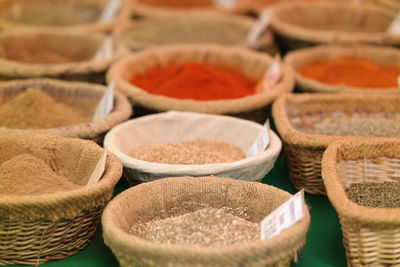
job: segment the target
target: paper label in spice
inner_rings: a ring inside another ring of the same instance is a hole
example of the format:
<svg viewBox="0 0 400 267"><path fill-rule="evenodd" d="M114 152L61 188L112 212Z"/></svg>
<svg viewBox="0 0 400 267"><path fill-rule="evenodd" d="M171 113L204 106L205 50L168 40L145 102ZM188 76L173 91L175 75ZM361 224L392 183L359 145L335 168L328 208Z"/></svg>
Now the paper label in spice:
<svg viewBox="0 0 400 267"><path fill-rule="evenodd" d="M236 3L237 0L213 0L213 4L216 6L224 8L229 8L233 7Z"/></svg>
<svg viewBox="0 0 400 267"><path fill-rule="evenodd" d="M257 22L252 28L248 34L247 37L247 43L250 47L251 46L255 45L259 39L268 27L270 23L271 9L272 8L265 8L261 14Z"/></svg>
<svg viewBox="0 0 400 267"><path fill-rule="evenodd" d="M258 84L257 83L256 90L258 92L264 92L270 90L277 84L280 79L282 75L282 66L280 58L276 58L272 63Z"/></svg>
<svg viewBox="0 0 400 267"><path fill-rule="evenodd" d="M92 185L97 183L101 178L103 174L105 169L107 156L107 152L105 151L103 155L100 158L97 164L96 165L94 170L87 184L88 185Z"/></svg>
<svg viewBox="0 0 400 267"><path fill-rule="evenodd" d="M400 12L398 12L396 16L394 18L392 22L387 31L387 34L392 35L400 35Z"/></svg>
<svg viewBox="0 0 400 267"><path fill-rule="evenodd" d="M115 18L118 13L120 9L122 4L121 0L109 0L107 4L104 8L98 20L100 22L106 22L110 21Z"/></svg>
<svg viewBox="0 0 400 267"><path fill-rule="evenodd" d="M293 225L299 221L303 218L305 214L304 207L304 188L275 210L264 219L261 223L261 240L265 240L273 237L277 235L285 229Z"/></svg>
<svg viewBox="0 0 400 267"><path fill-rule="evenodd" d="M107 60L113 56L113 42L111 37L109 36L107 37L106 37L101 45L98 49L93 59L97 61Z"/></svg>
<svg viewBox="0 0 400 267"><path fill-rule="evenodd" d="M252 146L247 154L247 158L259 155L260 154L268 147L270 141L269 138L269 128L270 130L269 120L267 120L263 127Z"/></svg>
<svg viewBox="0 0 400 267"><path fill-rule="evenodd" d="M96 109L95 113L93 117L93 121L101 120L102 119L109 115L113 108L114 94L114 81L112 81L108 87L107 91L105 92Z"/></svg>

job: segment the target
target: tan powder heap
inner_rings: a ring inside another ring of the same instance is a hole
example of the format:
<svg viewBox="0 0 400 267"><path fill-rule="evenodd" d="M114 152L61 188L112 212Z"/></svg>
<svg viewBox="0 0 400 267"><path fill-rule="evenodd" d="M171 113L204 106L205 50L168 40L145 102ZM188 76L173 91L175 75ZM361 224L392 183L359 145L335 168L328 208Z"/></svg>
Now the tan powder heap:
<svg viewBox="0 0 400 267"><path fill-rule="evenodd" d="M132 151L129 155L137 159L145 161L169 164L201 164L224 163L237 161L245 158L244 153L238 146L224 142L219 141L198 139L198 140L187 142L180 144L155 144L138 148Z"/></svg>
<svg viewBox="0 0 400 267"><path fill-rule="evenodd" d="M54 193L79 188L79 186L72 183L62 176L57 174L41 159L29 154L21 154L10 159L10 160L3 162L0 166L0 194L15 195L36 195L50 193Z"/></svg>
<svg viewBox="0 0 400 267"><path fill-rule="evenodd" d="M16 96L4 104L0 106L0 127L7 127L17 129L45 129L78 124L91 121L91 118L85 117L81 115L71 107L65 104L58 102L50 96L38 89L27 89L26 91Z"/></svg>

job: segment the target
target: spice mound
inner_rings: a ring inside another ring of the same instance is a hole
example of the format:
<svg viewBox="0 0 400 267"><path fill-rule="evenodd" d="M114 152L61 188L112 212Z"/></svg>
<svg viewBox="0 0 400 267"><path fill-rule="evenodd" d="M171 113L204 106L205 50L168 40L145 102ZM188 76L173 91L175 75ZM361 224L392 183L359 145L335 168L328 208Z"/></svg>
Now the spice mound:
<svg viewBox="0 0 400 267"><path fill-rule="evenodd" d="M12 98L12 99L0 106L0 126L3 127L5 126L10 128L19 129L44 129L72 125L90 121L91 119L81 115L71 107L65 104L58 102L50 96L38 89L27 89L26 91Z"/></svg>
<svg viewBox="0 0 400 267"><path fill-rule="evenodd" d="M393 65L384 65L380 66L366 59L362 58L343 57L338 59L330 61L320 61L312 63L304 67L300 72L301 75L323 83L334 85L344 85L363 88L389 88L398 87L398 83L397 79L400 74L400 68Z"/></svg>
<svg viewBox="0 0 400 267"><path fill-rule="evenodd" d="M160 95L181 99L191 99L203 101L211 100L232 99L248 96L256 93L256 81L253 81L236 71L232 70L220 70L195 62L190 62L178 65L174 64L170 65L165 68L158 67L151 69L142 75L132 77L131 82L134 85L145 90L150 93Z"/></svg>
<svg viewBox="0 0 400 267"><path fill-rule="evenodd" d="M225 212L224 209L206 208L197 211L174 217L158 220L150 221L143 224L137 223L131 228L130 233L140 238L159 243L172 244L187 244L205 246L224 246L255 241L260 239L260 225L257 223L253 223L244 219Z"/></svg>
<svg viewBox="0 0 400 267"><path fill-rule="evenodd" d="M0 53L0 56L4 57L10 60L13 60L26 63L49 64L58 64L71 63L75 61L76 60L74 60L54 51L22 51L19 49L14 51L12 48L6 52L9 54L5 55L1 55Z"/></svg>
<svg viewBox="0 0 400 267"><path fill-rule="evenodd" d="M138 148L132 151L129 155L134 158L145 161L169 164L201 164L224 163L237 161L245 158L244 152L239 147L235 145L219 141L199 139L192 141L179 144L155 144Z"/></svg>
<svg viewBox="0 0 400 267"><path fill-rule="evenodd" d="M400 182L383 182L381 183L360 183L352 184L345 190L348 198L359 205L372 208L400 208Z"/></svg>
<svg viewBox="0 0 400 267"><path fill-rule="evenodd" d="M41 159L30 154L21 154L10 159L4 162L0 165L0 194L15 195L36 195L50 193L54 193L79 188L79 186L72 183L62 176L57 174Z"/></svg>

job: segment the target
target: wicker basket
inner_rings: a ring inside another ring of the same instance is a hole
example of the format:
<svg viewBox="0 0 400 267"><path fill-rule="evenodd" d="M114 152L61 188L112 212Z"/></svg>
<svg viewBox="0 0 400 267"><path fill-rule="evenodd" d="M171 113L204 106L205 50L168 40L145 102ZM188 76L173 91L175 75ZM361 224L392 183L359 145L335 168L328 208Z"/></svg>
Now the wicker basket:
<svg viewBox="0 0 400 267"><path fill-rule="evenodd" d="M233 48L214 45L209 45L183 45L167 46L160 48L149 49L142 52L135 53L127 57L116 62L107 73L107 81L110 82L114 79L116 88L125 94L135 106L135 114L144 113L136 108L139 107L145 108L145 114L163 111L174 110L218 114L226 114L248 119L253 120L257 122L264 123L268 115L268 106L280 95L286 92L292 91L294 86L294 80L293 73L287 68L283 68L283 75L279 82L270 90L240 98L226 100L198 101L190 99L178 99L149 93L144 90L133 85L129 81L132 76L143 73L148 69L157 66L165 66L171 63L182 63L190 61L195 61L210 66L223 69L229 69L233 68L237 69L252 80L260 79L273 61L271 57L267 55L255 52L242 48Z"/></svg>
<svg viewBox="0 0 400 267"><path fill-rule="evenodd" d="M225 116L171 111L170 112L151 115L128 121L113 128L106 136L104 142L104 147L122 160L124 167L124 175L130 184L134 186L138 182L148 182L166 177L181 176L202 176L213 175L221 177L229 177L237 179L247 179L251 181L261 181L272 168L281 150L281 141L274 132L270 130L270 144L264 152L256 156L243 159L239 161L227 163L219 163L200 165L192 165L164 164L139 160L128 156L131 151L142 146L158 143L181 143L198 139L216 140L236 145L247 153L263 127L255 122Z"/></svg>
<svg viewBox="0 0 400 267"><path fill-rule="evenodd" d="M374 3L390 10L399 11L400 9L400 2L396 0L374 0Z"/></svg>
<svg viewBox="0 0 400 267"><path fill-rule="evenodd" d="M18 80L0 83L0 104L4 103L13 97L29 88L37 88L44 91L55 99L71 106L80 111L92 116L98 104L106 89L104 86L85 83L69 82L47 79L28 79L26 80ZM90 122L81 124L49 129L33 130L21 130L17 129L1 128L0 132L6 131L16 133L20 132L27 133L39 133L57 135L67 137L74 137L88 139L101 143L106 132L114 126L128 119L132 112L130 102L121 94L114 91L114 107L111 113L103 119L94 122Z"/></svg>
<svg viewBox="0 0 400 267"><path fill-rule="evenodd" d="M344 188L353 184L392 182L399 182L400 158L400 144L399 140L384 141L380 140L373 141L336 143L330 145L324 154L322 162L322 174L329 199L339 215L343 234L343 242L347 253L348 266L400 266L400 256L399 252L400 246L400 208L373 208L359 205L349 199Z"/></svg>
<svg viewBox="0 0 400 267"><path fill-rule="evenodd" d="M312 63L323 60L329 61L344 57L365 58L378 65L395 65L400 68L400 51L396 48L360 45L348 46L325 45L302 49L288 53L285 58L285 64L294 70L296 82L296 88L304 92L331 93L354 93L359 92L368 93L373 92L398 93L399 89L397 86L392 88L360 88L343 85L332 85L320 82L307 77L302 76L300 73L301 69Z"/></svg>
<svg viewBox="0 0 400 267"><path fill-rule="evenodd" d="M307 47L319 44L330 44L334 43L339 44L364 43L383 45L400 46L400 38L393 36L388 36L386 32L394 18L396 13L383 9L373 5L364 5L344 3L323 2L307 3L298 1L296 2L283 2L274 6L270 20L270 25L278 45L282 53L286 53L291 50Z"/></svg>
<svg viewBox="0 0 400 267"><path fill-rule="evenodd" d="M340 121L339 115L354 114L369 114L370 118L385 113L394 115L400 111L399 107L400 103L400 95L396 94L374 94L369 94L288 94L280 98L273 104L272 113L279 134L282 140L289 167L290 177L294 186L298 189L304 188L306 192L313 194L326 194L321 175L321 163L322 155L327 146L335 141L346 140L350 141L357 140L369 140L372 136L365 136L367 131L359 133L359 136L338 136L346 131L344 120ZM309 129L320 127L327 118L334 122L336 117L339 131L334 135L326 135L310 133ZM384 140L388 137L393 137L393 133L388 134L390 129L386 129L386 133L383 129L379 138ZM373 123L365 119L364 124L373 127Z"/></svg>
<svg viewBox="0 0 400 267"><path fill-rule="evenodd" d="M137 222L144 222L163 215L163 210L166 217L175 216L198 210L203 205L215 208L229 207L233 210L245 210L251 222L259 222L275 209L290 198L290 194L278 188L259 183L241 181L226 178L204 177L195 178L187 177L175 177L139 185L125 191L112 200L105 209L102 219L103 235L105 242L111 249L116 256L121 266L265 266L269 267L284 266L289 266L299 249L304 245L310 219L308 210L305 206L306 215L303 219L271 239L249 243L214 248L190 245L168 245L155 243L140 239L128 232L133 224Z"/></svg>
<svg viewBox="0 0 400 267"><path fill-rule="evenodd" d="M121 177L122 167L120 162L112 153L107 154L106 170L101 179L98 183L90 186L86 185L99 159L104 152L102 148L90 141L52 136L28 134L8 134L0 133L0 164L17 155L28 153L40 158L49 165L53 166L55 172L64 174L72 183L81 186L77 189L50 194L34 195L9 195L1 194L0 199L0 265L16 264L35 265L51 260L62 259L76 253L85 248L95 234L96 227L106 202L110 200L115 185Z"/></svg>
<svg viewBox="0 0 400 267"><path fill-rule="evenodd" d="M123 45L119 44L114 45L114 54L108 58L95 59L96 53L107 36L99 33L89 33L53 30L17 30L0 35L0 80L8 80L26 78L33 78L44 77L100 83L105 83L105 73L111 63L126 52Z"/></svg>

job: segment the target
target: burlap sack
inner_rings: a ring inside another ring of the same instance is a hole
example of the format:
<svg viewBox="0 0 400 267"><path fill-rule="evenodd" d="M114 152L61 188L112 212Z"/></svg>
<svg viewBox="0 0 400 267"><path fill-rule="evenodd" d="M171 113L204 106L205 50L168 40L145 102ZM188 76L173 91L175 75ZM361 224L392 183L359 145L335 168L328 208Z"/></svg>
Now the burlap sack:
<svg viewBox="0 0 400 267"><path fill-rule="evenodd" d="M399 182L400 158L400 141L394 139L385 141L377 140L358 142L341 142L330 145L324 154L322 161L322 175L328 196L339 216L342 228L344 245L346 250L348 266L396 266L400 264L399 250L400 208L370 208L353 203L346 195L345 188L351 184L369 182L381 183L386 181Z"/></svg>
<svg viewBox="0 0 400 267"><path fill-rule="evenodd" d="M123 163L125 170L125 176L132 186L139 181L146 182L166 177L191 175L189 176L200 176L213 175L221 177L231 177L237 179L243 179L251 181L261 181L272 168L281 150L281 141L273 131L269 130L270 143L267 149L257 156L243 159L239 161L228 163L219 163L200 165L192 165L164 164L144 161L128 156L132 150L146 145L164 143L181 143L198 139L216 140L236 145L242 149L245 154L249 151L261 130L263 126L250 121L225 116L172 111L169 112L151 115L128 121L113 128L106 136L104 142L104 147L119 157Z"/></svg>
<svg viewBox="0 0 400 267"><path fill-rule="evenodd" d="M373 5L362 5L349 3L321 2L306 3L301 1L295 2L283 2L274 6L270 20L270 25L282 54L292 50L307 47L319 44L343 44L362 43L398 46L400 45L400 38L387 35L386 32L395 17L396 13Z"/></svg>
<svg viewBox="0 0 400 267"><path fill-rule="evenodd" d="M172 110L187 111L218 114L226 114L248 119L253 120L257 122L264 123L268 115L268 106L281 94L292 91L294 86L294 79L292 71L283 66L283 75L277 84L270 90L240 98L226 100L198 101L190 99L179 99L158 95L151 94L142 89L131 84L129 80L135 75L144 73L149 69L158 66L165 66L172 63L182 63L190 61L196 61L212 67L224 69L236 68L248 78L257 80L262 78L273 60L270 56L252 51L242 48L227 47L209 44L210 45L174 45L158 48L150 49L132 54L116 62L107 73L107 81L110 82L114 80L116 88L125 94L135 106L135 114L156 112ZM144 108L144 112L139 109Z"/></svg>
<svg viewBox="0 0 400 267"><path fill-rule="evenodd" d="M400 2L396 0L374 0L374 3L390 10L397 11L399 11L400 9Z"/></svg>
<svg viewBox="0 0 400 267"><path fill-rule="evenodd" d="M0 31L12 31L18 28L64 30L69 29L73 30L94 31L109 32L115 25L119 21L129 17L129 13L127 7L123 7L115 18L107 22L100 22L99 19L102 12L109 0L2 0L0 3Z"/></svg>
<svg viewBox="0 0 400 267"><path fill-rule="evenodd" d="M43 135L12 133L0 133L0 164L17 155L28 153L40 158L53 168L56 173L63 175L74 184L81 186L77 189L50 194L26 196L22 195L0 195L0 264L5 265L16 264L37 265L46 261L65 258L78 252L84 248L93 237L103 209L105 205L110 199L115 185L121 177L122 167L120 161L112 153L107 153L107 158L105 172L99 182L93 185L87 186L88 181L99 159L104 154L104 149L92 142L83 140Z"/></svg>
<svg viewBox="0 0 400 267"><path fill-rule="evenodd" d="M112 56L108 58L95 59L96 53L107 36L99 33L89 33L53 30L16 30L0 35L0 80L8 80L26 78L48 77L66 80L74 80L91 82L96 83L104 83L105 79L105 73L111 63L126 52L125 48L120 44L114 44L114 52Z"/></svg>
<svg viewBox="0 0 400 267"><path fill-rule="evenodd" d="M293 69L294 71L296 82L296 88L304 92L333 93L372 93L382 92L389 93L398 93L399 91L398 87L388 88L360 88L344 85L332 85L323 83L301 75L300 72L304 67L315 62L322 61L329 61L344 57L365 58L378 65L395 65L400 68L400 51L396 48L372 46L360 45L345 46L325 45L302 49L290 52L285 58L284 62L288 67Z"/></svg>
<svg viewBox="0 0 400 267"><path fill-rule="evenodd" d="M92 116L107 87L87 83L69 82L47 79L28 79L26 80L18 80L0 83L0 105L6 102L13 97L29 88L36 88L44 91L58 101L69 105ZM114 126L128 119L132 112L130 102L121 94L114 91L114 107L111 113L103 119L94 122L90 121L86 123L56 128L36 130L25 130L4 128L0 128L0 132L22 133L37 133L57 135L67 137L74 137L88 139L101 143L106 132Z"/></svg>
<svg viewBox="0 0 400 267"><path fill-rule="evenodd" d="M311 114L310 117L314 114L342 112L369 112L372 114L379 112L399 112L400 100L400 95L396 94L372 94L287 94L275 101L272 108L272 112L275 124L283 143L286 156L288 161L290 177L293 184L297 189L302 189L311 194L326 194L325 188L321 176L321 163L322 155L328 145L336 141L347 141L368 140L373 137L353 136L331 136L305 133L298 125L304 128L311 124L316 123L310 119L304 120L302 115ZM382 131L382 137L377 138L383 141L392 136L388 136Z"/></svg>
<svg viewBox="0 0 400 267"><path fill-rule="evenodd" d="M198 204L203 204L215 208L229 207L233 209L245 209L250 217L250 221L259 222L275 209L290 198L290 194L277 188L263 184L235 180L227 178L203 177L198 178L184 177L163 179L155 182L145 183L129 189L116 197L108 204L102 217L103 235L105 242L111 249L116 256L121 266L268 266L290 266L292 259L304 244L310 220L307 207L305 207L306 214L303 219L271 239L249 243L215 248L190 245L172 245L160 244L146 241L128 233L133 224L139 222L145 222L157 218L167 211L174 210L166 216L175 216L199 210Z"/></svg>

